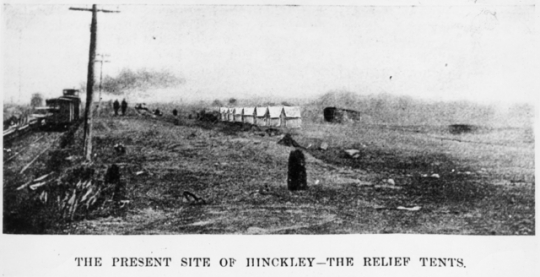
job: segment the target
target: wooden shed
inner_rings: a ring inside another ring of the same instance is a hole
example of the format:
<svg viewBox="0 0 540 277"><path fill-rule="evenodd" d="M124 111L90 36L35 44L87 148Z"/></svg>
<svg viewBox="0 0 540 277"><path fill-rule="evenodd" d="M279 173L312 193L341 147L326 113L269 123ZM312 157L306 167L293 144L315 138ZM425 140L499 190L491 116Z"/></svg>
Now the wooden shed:
<svg viewBox="0 0 540 277"><path fill-rule="evenodd" d="M291 128L301 128L302 123L301 112L301 108L298 106L293 106L291 107L283 107L282 113L281 116L281 126Z"/></svg>
<svg viewBox="0 0 540 277"><path fill-rule="evenodd" d="M265 116L267 112L268 107L256 107L254 113L254 124L261 126L266 126Z"/></svg>
<svg viewBox="0 0 540 277"><path fill-rule="evenodd" d="M234 121L237 122L242 122L242 118L243 108L237 108L239 107L235 108L234 109Z"/></svg>
<svg viewBox="0 0 540 277"><path fill-rule="evenodd" d="M245 123L254 124L255 120L254 118L255 108L251 107L246 107L244 108L243 109L243 116L242 116L244 124Z"/></svg>
<svg viewBox="0 0 540 277"><path fill-rule="evenodd" d="M349 120L356 121L360 120L360 112L354 110L332 107L328 107L323 110L323 112L325 121L335 123L341 123L349 121Z"/></svg>
<svg viewBox="0 0 540 277"><path fill-rule="evenodd" d="M280 127L281 123L281 117L283 109L282 105L277 107L268 107L265 117L266 122L266 126Z"/></svg>

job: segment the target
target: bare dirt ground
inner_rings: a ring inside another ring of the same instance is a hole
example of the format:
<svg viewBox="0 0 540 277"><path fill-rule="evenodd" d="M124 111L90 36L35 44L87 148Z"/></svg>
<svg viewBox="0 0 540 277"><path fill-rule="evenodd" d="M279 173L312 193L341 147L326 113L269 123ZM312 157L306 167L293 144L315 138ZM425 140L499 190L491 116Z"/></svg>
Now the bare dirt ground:
<svg viewBox="0 0 540 277"><path fill-rule="evenodd" d="M495 130L475 135L451 136L438 128L390 128L386 126L370 126L315 124L306 123L301 130L289 130L295 140L304 147L309 189L305 191L288 192L286 182L288 155L293 148L277 144L281 136L269 136L246 126L219 123L215 124L167 116L155 118L139 116L131 110L129 116L121 117L103 116L96 119L94 125L94 167L101 179L107 167L114 163L118 164L126 189L125 202L119 210L111 209L112 199L106 199L92 212L76 217L74 221L31 232L66 234L354 234L395 233L485 235L531 235L535 234L534 165L534 139L528 130ZM29 159L25 158L4 166L4 195L18 195L12 188L27 180L16 173ZM46 172L48 164L45 156L28 174L37 177ZM182 195L186 191L201 197L205 203L190 202ZM118 155L113 149L119 142L126 147L126 154ZM360 152L354 159L346 155L345 149L356 149ZM75 134L75 145L81 144L81 130ZM325 150L318 148L323 141L330 146ZM73 155L80 154L78 146L71 149Z"/></svg>
<svg viewBox="0 0 540 277"><path fill-rule="evenodd" d="M304 146L312 145L306 150L307 170L309 191L289 192L286 185L288 155L293 148L277 144L280 136L268 137L241 127L221 123L213 124L187 120L174 121L170 118L129 117L101 118L96 121L96 163L104 167L112 163L120 164L122 175L127 185L129 203L121 215L89 218L67 226L62 232L74 234L179 234L183 233L220 234L322 234L377 233L466 234L497 235L534 234L534 165L521 175L494 175L494 171L504 172L499 163L482 164L483 159L462 159L468 155L452 155L452 151L470 153L460 141L431 138L424 133L406 133L373 128L361 137L349 138L351 144L339 137L316 137L322 132L333 131L307 127L303 130L293 132L293 137ZM530 151L530 144L496 146L506 152ZM182 194L186 190L203 198L207 204L187 203ZM342 150L350 147L361 149L361 156L355 159L345 156ZM125 144L127 153L118 157L111 150L115 143ZM426 140L414 151L407 149L408 140L418 141ZM318 149L318 142L330 139L330 147L326 150ZM398 149L381 145L381 140L391 144L394 138ZM438 146L430 150L430 143L434 143ZM387 180L392 178L394 185Z"/></svg>

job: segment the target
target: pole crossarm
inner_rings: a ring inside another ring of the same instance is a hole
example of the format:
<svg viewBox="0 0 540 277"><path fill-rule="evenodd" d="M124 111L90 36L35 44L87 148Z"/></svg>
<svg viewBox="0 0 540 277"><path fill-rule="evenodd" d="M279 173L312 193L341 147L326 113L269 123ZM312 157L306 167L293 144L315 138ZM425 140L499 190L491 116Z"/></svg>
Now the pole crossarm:
<svg viewBox="0 0 540 277"><path fill-rule="evenodd" d="M82 11L88 11L92 12L93 11L92 9L82 8L70 7L69 10ZM100 9L96 9L97 12L112 13L120 13L120 11L110 10Z"/></svg>

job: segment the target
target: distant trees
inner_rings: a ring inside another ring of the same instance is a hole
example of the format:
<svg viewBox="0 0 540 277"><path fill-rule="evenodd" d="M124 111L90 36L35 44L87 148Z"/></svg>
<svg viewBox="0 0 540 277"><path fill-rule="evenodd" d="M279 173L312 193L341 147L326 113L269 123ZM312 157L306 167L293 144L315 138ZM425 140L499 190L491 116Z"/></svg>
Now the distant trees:
<svg viewBox="0 0 540 277"><path fill-rule="evenodd" d="M43 106L43 97L41 93L35 93L33 94L32 94L30 106L33 108L34 108L38 107Z"/></svg>
<svg viewBox="0 0 540 277"><path fill-rule="evenodd" d="M212 106L216 107L220 107L224 106L222 102L219 100L217 99L212 102Z"/></svg>
<svg viewBox="0 0 540 277"><path fill-rule="evenodd" d="M231 105L235 105L237 103L237 99L233 98L230 98L228 102L230 106Z"/></svg>

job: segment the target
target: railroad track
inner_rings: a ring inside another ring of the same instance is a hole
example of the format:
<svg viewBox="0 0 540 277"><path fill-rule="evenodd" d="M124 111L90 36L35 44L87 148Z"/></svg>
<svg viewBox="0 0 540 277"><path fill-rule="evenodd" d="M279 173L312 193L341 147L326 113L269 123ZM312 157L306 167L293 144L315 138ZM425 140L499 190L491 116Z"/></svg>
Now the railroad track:
<svg viewBox="0 0 540 277"><path fill-rule="evenodd" d="M8 144L12 142L16 139L19 138L19 139L39 129L40 124L38 120L32 120L27 123L22 125L14 126L11 127L3 131L3 139L4 145Z"/></svg>

